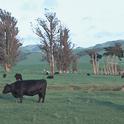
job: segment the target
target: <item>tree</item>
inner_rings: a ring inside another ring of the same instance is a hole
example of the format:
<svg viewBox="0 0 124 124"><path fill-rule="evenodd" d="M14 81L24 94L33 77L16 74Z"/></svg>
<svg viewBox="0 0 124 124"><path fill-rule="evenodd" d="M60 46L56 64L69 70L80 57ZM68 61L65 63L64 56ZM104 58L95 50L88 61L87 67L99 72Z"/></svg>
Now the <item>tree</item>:
<svg viewBox="0 0 124 124"><path fill-rule="evenodd" d="M50 75L53 76L54 76L54 68L55 64L54 55L54 48L56 45L55 46L57 39L57 35L59 31L58 24L59 26L59 21L57 17L56 18L56 13L51 13L53 12L46 11L44 15L45 15L45 18L41 17L43 18L38 18L37 21L37 26L33 29L35 29L35 34L40 37L41 41L40 49L41 47L42 51L43 49L47 57L47 60L50 66Z"/></svg>
<svg viewBox="0 0 124 124"><path fill-rule="evenodd" d="M78 62L77 63L78 59L78 55L74 54L72 56L72 72L77 72L78 70L77 64Z"/></svg>
<svg viewBox="0 0 124 124"><path fill-rule="evenodd" d="M67 73L69 70L69 68L71 64L74 59L74 56L72 50L73 48L72 43L71 43L69 38L70 38L69 32L71 31L68 29L68 28L60 26L59 35L58 33L58 38L55 48L54 55L56 63L57 68L60 73L65 72L63 73Z"/></svg>
<svg viewBox="0 0 124 124"><path fill-rule="evenodd" d="M95 75L99 74L99 59L103 58L102 57L102 55L98 54L97 50L93 49L90 49L86 51L86 54L87 52L91 59L90 61L93 67L93 72Z"/></svg>
<svg viewBox="0 0 124 124"><path fill-rule="evenodd" d="M64 35L63 33L63 55L64 53L63 62L63 68L64 72L67 72L70 64L71 64L72 58L72 51L73 47L71 42L69 40L69 31L66 27L63 31Z"/></svg>
<svg viewBox="0 0 124 124"><path fill-rule="evenodd" d="M17 37L18 31L19 33L17 26L16 28L17 22L17 20L13 17L10 15L12 14L4 10L0 9L0 62L4 67L5 71L9 72L11 68L16 62L17 58L19 54L19 47L22 45L17 38Z"/></svg>

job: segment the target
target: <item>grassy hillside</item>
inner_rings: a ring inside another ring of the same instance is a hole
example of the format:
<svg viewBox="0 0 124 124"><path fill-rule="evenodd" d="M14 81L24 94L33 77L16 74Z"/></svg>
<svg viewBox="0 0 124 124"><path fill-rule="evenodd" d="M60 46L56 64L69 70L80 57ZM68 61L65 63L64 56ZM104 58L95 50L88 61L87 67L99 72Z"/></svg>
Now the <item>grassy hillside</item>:
<svg viewBox="0 0 124 124"><path fill-rule="evenodd" d="M0 92L1 90L0 97L0 120L2 124L29 124L42 124L40 123L47 124L83 124L81 123L88 124L123 124L124 120L123 116L124 114L124 93L121 91L115 91L113 90L123 85L123 79L117 76L103 76L105 75L95 76L93 75L88 78L84 72L88 66L89 69L88 62L87 64L84 60L85 66L83 64L81 67L82 72L75 74L68 74L56 75L54 80L49 80L47 78L48 84L47 92L46 96L46 100L44 104L37 103L37 96L29 97L25 96L22 104L16 102L16 100L11 94L3 95L2 93L3 87L6 83L15 82L14 76L15 72L21 72L24 79L37 79L46 78L46 75L41 73L44 64L34 64L36 65L28 64L24 65L24 63L18 64L7 76L4 80L1 76L0 79Z"/></svg>
<svg viewBox="0 0 124 124"><path fill-rule="evenodd" d="M91 64L89 62L89 57L85 56L81 57L78 65L78 69L79 69L78 73L74 73L55 75L55 78L51 80L47 79L48 84L46 96L46 100L44 104L35 102L38 100L37 96L30 97L24 96L23 103L21 104L16 102L16 99L10 94L2 94L2 91L5 84L15 82L14 74L18 72L23 74L23 79L39 79L46 78L46 76L43 72L44 69L49 69L48 63L41 61L41 54L38 52L34 52L27 55L25 59L21 61L12 69L10 73L7 73L7 78L2 78L2 75L4 72L2 68L0 68L0 118L1 124L59 124L124 124L124 117L123 119L124 112L124 92L120 91L120 87L124 84L124 80L119 76L92 75ZM85 75L88 71L92 76ZM124 66L123 65L124 60L122 60L120 65ZM100 66L104 66L102 64L103 59Z"/></svg>

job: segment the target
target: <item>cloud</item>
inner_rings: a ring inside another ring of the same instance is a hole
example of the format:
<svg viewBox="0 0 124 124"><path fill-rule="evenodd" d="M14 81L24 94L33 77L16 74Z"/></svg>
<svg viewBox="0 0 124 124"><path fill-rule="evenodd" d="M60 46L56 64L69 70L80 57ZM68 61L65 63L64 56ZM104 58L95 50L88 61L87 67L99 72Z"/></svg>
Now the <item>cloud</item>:
<svg viewBox="0 0 124 124"><path fill-rule="evenodd" d="M124 20L124 14L123 7L124 1L122 0L98 0L92 0L94 1L88 0L77 0L72 2L72 0L61 0L63 1L58 1L58 7L57 12L60 17L63 21L65 23L70 27L74 35L72 39L75 41L79 41L78 42L80 45L88 47L89 46L92 44L100 42L106 42L104 41L110 39L124 38L124 36L122 35L116 35L120 33L120 32L124 32L123 25L122 27Z"/></svg>
<svg viewBox="0 0 124 124"><path fill-rule="evenodd" d="M31 27L30 22L32 22L37 18L43 13L43 4L44 0L22 0L24 1L20 0L11 0L11 3L10 1L8 5L8 0L2 0L4 1L0 1L0 8L2 8L4 10L8 11L12 13L12 17L13 16L18 20L18 24L17 25L19 28L19 36L22 40L23 38L24 45L29 43L26 42L30 41L29 44L33 43L37 40L33 40L35 39L35 35L34 35L32 30ZM28 38L25 38L26 37Z"/></svg>
<svg viewBox="0 0 124 124"><path fill-rule="evenodd" d="M25 36L21 39L21 41L24 45L33 44L39 44L40 43L40 39L36 36L27 35Z"/></svg>
<svg viewBox="0 0 124 124"><path fill-rule="evenodd" d="M96 38L109 37L113 35L111 32L110 32L98 32L94 35Z"/></svg>
<svg viewBox="0 0 124 124"><path fill-rule="evenodd" d="M0 0L0 8L4 9L12 13L12 17L13 15L18 21L18 26L20 31L19 36L23 39L24 43L25 44L37 42L38 39L34 37L36 37L31 28L30 22L35 22L35 19L42 16L44 12L44 8L47 8L51 10L56 12L58 17L62 22L62 23L70 29L72 38L71 37L72 41L73 42L79 46L87 47L96 43L101 43L107 41L105 40L124 39L124 34L123 36L124 30L123 26L124 20L124 13L123 9L124 1L122 0L70 0L11 0L11 2L7 0Z"/></svg>
<svg viewBox="0 0 124 124"><path fill-rule="evenodd" d="M57 0L44 0L43 5L44 7L51 8L51 7L55 8L57 5Z"/></svg>

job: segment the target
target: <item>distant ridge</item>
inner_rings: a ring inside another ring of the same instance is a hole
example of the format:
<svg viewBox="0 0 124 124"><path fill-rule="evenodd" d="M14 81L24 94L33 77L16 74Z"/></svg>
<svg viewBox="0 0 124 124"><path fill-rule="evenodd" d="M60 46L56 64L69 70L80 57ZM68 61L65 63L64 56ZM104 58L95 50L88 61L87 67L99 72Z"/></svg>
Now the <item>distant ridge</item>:
<svg viewBox="0 0 124 124"><path fill-rule="evenodd" d="M41 59L42 54L40 48L39 49L39 44L35 44L37 45L32 45L22 46L20 49L20 54L21 52L20 57L19 61L20 60L28 61L28 59L33 57L33 58L37 56L39 61L39 59ZM94 46L86 48L80 47L74 48L73 51L75 54L79 55L83 56L81 55L86 55L86 52L84 52L88 49L93 49L93 48L98 50L99 52L104 50L105 47L113 46L115 43L119 43L122 44L123 49L124 47L124 40L117 40L113 41L108 41L104 43L94 45Z"/></svg>
<svg viewBox="0 0 124 124"><path fill-rule="evenodd" d="M108 41L104 43L100 44L96 44L95 46L89 48L103 48L111 46L113 46L117 43L123 44L121 45L124 46L124 40L116 40L114 41Z"/></svg>
<svg viewBox="0 0 124 124"><path fill-rule="evenodd" d="M25 53L31 53L40 52L39 44L35 44L37 45L29 45L23 46L21 47L21 51Z"/></svg>
<svg viewBox="0 0 124 124"><path fill-rule="evenodd" d="M76 51L79 51L92 48L100 48L100 49L111 46L114 46L115 43L119 43L123 45L121 46L124 46L124 40L116 40L114 41L108 41L104 43L98 44L95 45L87 48L79 47L75 48ZM31 45L23 46L21 47L21 51L22 51L26 53L32 53L37 52L41 52L40 47L39 49L39 44L35 44L37 45Z"/></svg>
<svg viewBox="0 0 124 124"><path fill-rule="evenodd" d="M108 41L104 43L98 44L95 45L87 48L83 48L79 47L75 48L74 51L76 53L80 56L88 54L86 52L86 50L91 49L95 49L100 52L100 51L104 51L105 46L106 47L113 46L117 43L119 43L123 46L121 47L124 48L124 40L117 40L113 41Z"/></svg>

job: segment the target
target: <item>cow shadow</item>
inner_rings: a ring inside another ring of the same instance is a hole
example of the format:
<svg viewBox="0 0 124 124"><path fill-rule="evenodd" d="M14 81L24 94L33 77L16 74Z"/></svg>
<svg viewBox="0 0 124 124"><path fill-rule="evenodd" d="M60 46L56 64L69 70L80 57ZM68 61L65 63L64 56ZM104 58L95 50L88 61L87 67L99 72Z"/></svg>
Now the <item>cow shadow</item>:
<svg viewBox="0 0 124 124"><path fill-rule="evenodd" d="M0 94L0 100L7 101L13 101L14 99L15 98L10 95L6 95Z"/></svg>
<svg viewBox="0 0 124 124"><path fill-rule="evenodd" d="M5 94L0 94L0 100L10 102L17 102L18 100L18 99L14 97L10 94L4 95ZM30 101L34 103L36 103L38 99L39 98L34 97L30 98L31 97L24 96L23 101L24 102L30 102Z"/></svg>

